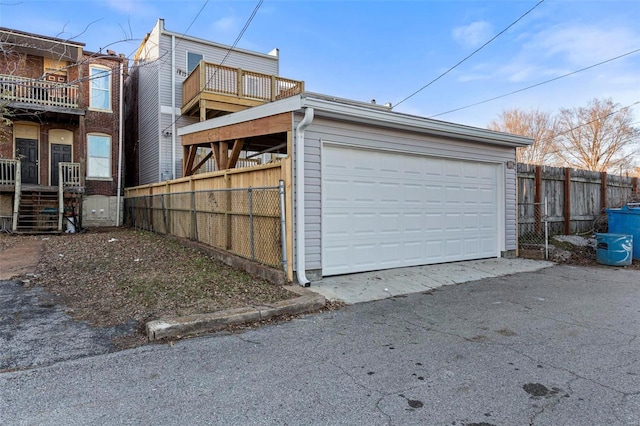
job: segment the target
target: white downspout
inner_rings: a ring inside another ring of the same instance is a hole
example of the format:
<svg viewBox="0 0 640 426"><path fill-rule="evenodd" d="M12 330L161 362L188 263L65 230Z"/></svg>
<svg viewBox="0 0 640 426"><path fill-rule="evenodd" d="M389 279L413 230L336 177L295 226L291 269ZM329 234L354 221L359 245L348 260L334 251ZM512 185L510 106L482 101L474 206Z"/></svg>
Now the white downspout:
<svg viewBox="0 0 640 426"><path fill-rule="evenodd" d="M176 115L175 111L176 103L176 80L175 51L175 35L172 35L171 38L172 47L171 66L171 111L171 118L172 122L171 126L172 148L172 153L171 157L172 161L172 174L171 179L177 179L176 170Z"/></svg>
<svg viewBox="0 0 640 426"><path fill-rule="evenodd" d="M124 74L124 58L120 65L120 73L119 116L119 147L118 158L117 197L116 220L116 226L120 226L121 193L122 181L122 172L123 150L124 141L123 140L123 119L124 113L123 102L124 92L123 88Z"/></svg>
<svg viewBox="0 0 640 426"><path fill-rule="evenodd" d="M304 181L304 131L311 123L314 117L314 111L312 107L307 107L303 118L296 128L295 133L296 155L295 159L296 169L296 177L294 190L297 196L296 203L296 233L297 239L296 262L296 273L298 282L301 286L308 287L310 283L306 276L305 253L305 204Z"/></svg>

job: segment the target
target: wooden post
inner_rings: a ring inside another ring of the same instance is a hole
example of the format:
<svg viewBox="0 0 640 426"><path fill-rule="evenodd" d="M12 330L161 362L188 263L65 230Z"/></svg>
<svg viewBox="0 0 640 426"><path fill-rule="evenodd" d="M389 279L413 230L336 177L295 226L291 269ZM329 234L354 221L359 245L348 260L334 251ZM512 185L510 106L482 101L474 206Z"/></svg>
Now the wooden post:
<svg viewBox="0 0 640 426"><path fill-rule="evenodd" d="M632 180L632 196L635 197L636 197L640 195L638 192L638 177L633 177Z"/></svg>
<svg viewBox="0 0 640 426"><path fill-rule="evenodd" d="M270 99L271 101L275 101L276 99L276 77L273 75L271 75L271 94Z"/></svg>
<svg viewBox="0 0 640 426"><path fill-rule="evenodd" d="M201 94L206 88L207 81L206 80L206 65L204 61L205 60L201 60L198 65L199 78L199 82L198 86Z"/></svg>
<svg viewBox="0 0 640 426"><path fill-rule="evenodd" d="M537 206L541 206L542 194L542 166L536 164L535 168L534 183L534 204ZM535 215L535 230L536 234L540 234L542 227L542 215L540 210L539 214Z"/></svg>
<svg viewBox="0 0 640 426"><path fill-rule="evenodd" d="M234 142L232 149L232 152L228 162L228 169L235 168L235 167L241 151L244 144L244 139L236 139Z"/></svg>
<svg viewBox="0 0 640 426"><path fill-rule="evenodd" d="M219 141L220 161L220 166L221 170L228 169L229 167L229 153L228 142L226 141L221 141L220 143Z"/></svg>
<svg viewBox="0 0 640 426"><path fill-rule="evenodd" d="M231 188L231 180L228 174L226 172L224 176L225 181L225 185L228 190L224 192L226 192L226 208L225 219L226 231L226 239L225 246L226 250L231 250L232 244L232 214L233 208L232 204L233 200Z"/></svg>
<svg viewBox="0 0 640 426"><path fill-rule="evenodd" d="M569 235L571 231L570 229L571 225L571 168L565 168L564 185L564 203L563 207L564 219L564 227L565 235Z"/></svg>
<svg viewBox="0 0 640 426"><path fill-rule="evenodd" d="M237 89L236 87L238 97L243 97L243 70L239 68L237 70Z"/></svg>
<svg viewBox="0 0 640 426"><path fill-rule="evenodd" d="M601 175L600 208L600 212L602 213L607 207L607 173L603 171L602 173L601 171Z"/></svg>
<svg viewBox="0 0 640 426"><path fill-rule="evenodd" d="M192 176L189 181L189 185L191 196L191 208L192 212L191 229L191 239L198 242L197 227L197 215L196 210L195 187L195 183Z"/></svg>

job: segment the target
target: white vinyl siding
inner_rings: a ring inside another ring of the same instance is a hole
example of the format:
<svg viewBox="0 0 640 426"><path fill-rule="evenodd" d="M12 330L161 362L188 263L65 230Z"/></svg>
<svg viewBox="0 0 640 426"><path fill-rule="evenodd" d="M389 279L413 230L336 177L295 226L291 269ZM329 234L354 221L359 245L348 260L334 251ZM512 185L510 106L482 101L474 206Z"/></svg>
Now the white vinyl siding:
<svg viewBox="0 0 640 426"><path fill-rule="evenodd" d="M139 90L138 99L139 129L139 181L140 185L158 182L159 178L160 157L159 156L159 133L160 118L159 103L159 81L160 77L156 63L144 63L138 68L139 76L138 86Z"/></svg>
<svg viewBox="0 0 640 426"><path fill-rule="evenodd" d="M175 36L175 51L172 56L172 35L161 30L162 25L155 25L139 58L144 61L138 68L140 75L138 88L139 140L139 184L146 184L160 181L164 173L173 171L172 159L175 158L176 177L181 176L183 150L180 136L175 135L175 153L172 157L172 114L165 111L171 111L174 99L176 111L175 129L198 121L198 117L180 117L179 109L182 105L182 85L188 74L187 52L201 54L207 61L218 64L224 59L228 52L229 47L210 42ZM234 50L226 57L224 65L267 74L278 75L278 57L240 50ZM175 84L172 88L172 80Z"/></svg>
<svg viewBox="0 0 640 426"><path fill-rule="evenodd" d="M504 185L504 201L500 203L504 210L504 229L499 230L504 240L499 243L499 250L514 250L516 246L515 183L515 170L506 169L506 161L514 161L514 148L465 141L457 139L422 134L415 132L398 130L328 119L317 116L305 131L305 232L306 270L322 270L322 214L321 150L322 140L346 146L387 150L391 152L410 153L438 157L494 163L498 164L498 181ZM295 114L295 126L302 118L302 114Z"/></svg>
<svg viewBox="0 0 640 426"><path fill-rule="evenodd" d="M111 137L106 135L94 134L87 134L87 178L111 178Z"/></svg>

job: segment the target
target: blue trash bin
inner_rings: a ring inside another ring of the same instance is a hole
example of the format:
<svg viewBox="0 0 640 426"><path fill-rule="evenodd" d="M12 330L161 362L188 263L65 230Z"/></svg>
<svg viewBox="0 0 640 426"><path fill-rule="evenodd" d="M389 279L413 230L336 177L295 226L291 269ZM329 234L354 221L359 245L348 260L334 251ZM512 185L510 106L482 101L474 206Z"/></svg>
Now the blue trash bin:
<svg viewBox="0 0 640 426"><path fill-rule="evenodd" d="M633 237L634 236L628 235L605 233L595 233L597 245L596 248L596 259L598 263L613 266L622 266L631 265L632 261Z"/></svg>
<svg viewBox="0 0 640 426"><path fill-rule="evenodd" d="M619 234L632 235L636 243L633 248L632 257L635 259L640 259L640 204L630 204L618 209L606 209L608 224L608 232L614 234Z"/></svg>

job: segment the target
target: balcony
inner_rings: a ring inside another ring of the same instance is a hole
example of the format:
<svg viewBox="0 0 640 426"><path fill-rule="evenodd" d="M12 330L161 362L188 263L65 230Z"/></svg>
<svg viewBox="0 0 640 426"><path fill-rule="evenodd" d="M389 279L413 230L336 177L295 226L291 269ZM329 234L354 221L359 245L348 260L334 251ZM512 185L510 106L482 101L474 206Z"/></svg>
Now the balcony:
<svg viewBox="0 0 640 426"><path fill-rule="evenodd" d="M299 94L304 91L304 82L282 78L277 76L243 70L201 61L197 67L191 72L183 84L181 114L186 115L199 115L202 121L216 116L238 111L251 107Z"/></svg>
<svg viewBox="0 0 640 426"><path fill-rule="evenodd" d="M9 102L9 106L45 110L58 110L62 111L72 109L78 110L78 86L64 83L59 83L37 80L10 75L0 75L0 99Z"/></svg>

